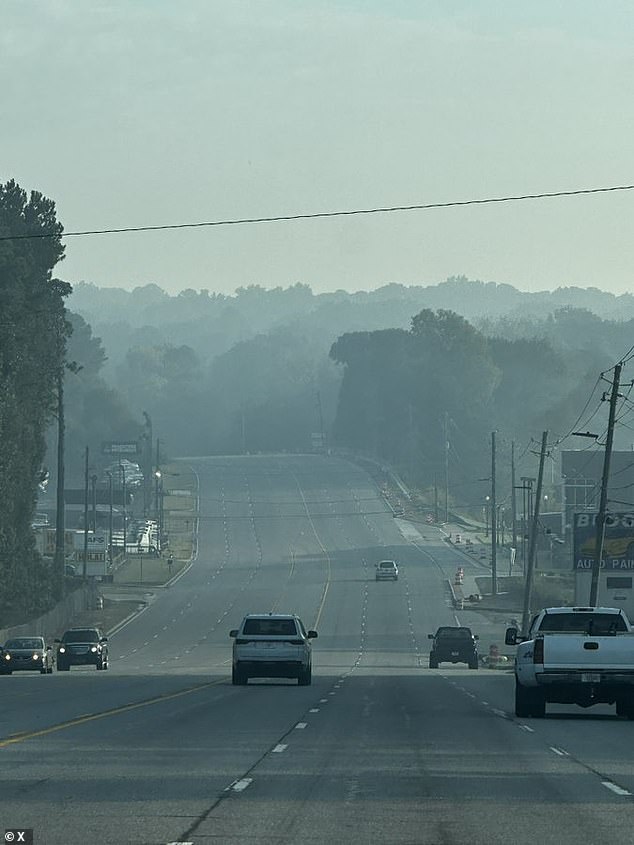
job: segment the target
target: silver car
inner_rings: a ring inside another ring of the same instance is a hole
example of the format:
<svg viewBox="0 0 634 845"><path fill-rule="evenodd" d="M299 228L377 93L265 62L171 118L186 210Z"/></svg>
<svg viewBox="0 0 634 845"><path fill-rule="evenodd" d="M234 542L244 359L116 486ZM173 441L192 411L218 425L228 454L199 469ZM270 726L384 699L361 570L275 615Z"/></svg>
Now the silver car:
<svg viewBox="0 0 634 845"><path fill-rule="evenodd" d="M0 651L0 674L11 674L16 671L38 671L42 674L51 674L53 670L53 655L51 646L46 646L44 639L38 635L31 637L17 637L8 639Z"/></svg>
<svg viewBox="0 0 634 845"><path fill-rule="evenodd" d="M317 631L306 631L302 622L295 614L270 614L249 614L243 619L240 628L230 631L230 636L234 638L233 651L232 681L233 685L244 685L252 677L279 678L297 678L298 685L310 685L312 680L312 660L310 640L317 637Z"/></svg>

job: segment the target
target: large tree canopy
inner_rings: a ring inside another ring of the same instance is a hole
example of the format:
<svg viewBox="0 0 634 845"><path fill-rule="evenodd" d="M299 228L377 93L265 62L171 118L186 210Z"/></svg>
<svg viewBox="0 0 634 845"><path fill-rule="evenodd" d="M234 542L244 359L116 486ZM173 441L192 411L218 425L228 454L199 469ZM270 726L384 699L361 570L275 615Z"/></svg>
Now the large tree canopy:
<svg viewBox="0 0 634 845"><path fill-rule="evenodd" d="M51 596L52 575L35 554L31 525L35 506L38 478L45 451L45 433L54 409L57 378L63 365L69 326L65 318L64 298L71 292L70 285L53 278L53 269L63 257L64 250L60 237L63 228L56 219L55 204L38 192L27 193L13 181L0 185L0 236L12 236L11 240L0 241L0 426L0 599L0 626L9 608L36 613ZM25 238L26 234L46 237Z"/></svg>

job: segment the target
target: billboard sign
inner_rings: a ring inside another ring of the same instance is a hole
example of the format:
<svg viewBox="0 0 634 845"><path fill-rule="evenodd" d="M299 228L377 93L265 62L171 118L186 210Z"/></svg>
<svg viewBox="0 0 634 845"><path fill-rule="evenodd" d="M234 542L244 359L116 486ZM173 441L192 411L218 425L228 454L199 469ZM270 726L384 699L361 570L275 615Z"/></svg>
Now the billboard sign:
<svg viewBox="0 0 634 845"><path fill-rule="evenodd" d="M603 550L602 570L614 572L634 570L634 511L606 514L605 532ZM597 513L586 511L574 514L574 535L573 539L574 571L591 570L596 557L596 525Z"/></svg>
<svg viewBox="0 0 634 845"><path fill-rule="evenodd" d="M110 455L137 455L139 452L139 446L138 441L134 440L132 441L107 441L102 443L102 453Z"/></svg>
<svg viewBox="0 0 634 845"><path fill-rule="evenodd" d="M107 545L107 537L105 532L99 532L95 533L90 530L87 535L87 545L88 553L105 553ZM74 531L74 549L83 553L85 536L84 531Z"/></svg>

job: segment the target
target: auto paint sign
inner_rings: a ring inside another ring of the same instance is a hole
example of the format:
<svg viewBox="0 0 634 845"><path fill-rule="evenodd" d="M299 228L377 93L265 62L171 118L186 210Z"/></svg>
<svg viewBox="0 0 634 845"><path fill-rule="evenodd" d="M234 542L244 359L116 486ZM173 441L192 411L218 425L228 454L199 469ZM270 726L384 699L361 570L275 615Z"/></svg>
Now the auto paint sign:
<svg viewBox="0 0 634 845"><path fill-rule="evenodd" d="M634 512L619 512L606 515L605 529L601 569L607 571L634 571ZM593 512L582 512L574 514L574 538L573 543L575 571L591 570L596 558L596 523L598 514Z"/></svg>

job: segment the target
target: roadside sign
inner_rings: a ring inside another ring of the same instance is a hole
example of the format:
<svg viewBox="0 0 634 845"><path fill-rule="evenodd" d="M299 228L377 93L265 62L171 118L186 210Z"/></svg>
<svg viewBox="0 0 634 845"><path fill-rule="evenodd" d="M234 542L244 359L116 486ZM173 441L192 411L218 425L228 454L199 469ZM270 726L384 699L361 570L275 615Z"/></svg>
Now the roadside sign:
<svg viewBox="0 0 634 845"><path fill-rule="evenodd" d="M99 532L95 533L90 531L87 536L87 547L89 553L105 553L107 542L107 538L105 532ZM74 547L75 551L83 553L84 545L84 531L74 531Z"/></svg>
<svg viewBox="0 0 634 845"><path fill-rule="evenodd" d="M102 454L119 455L137 455L139 452L139 446L138 441L135 440L131 441L106 441L102 442Z"/></svg>

